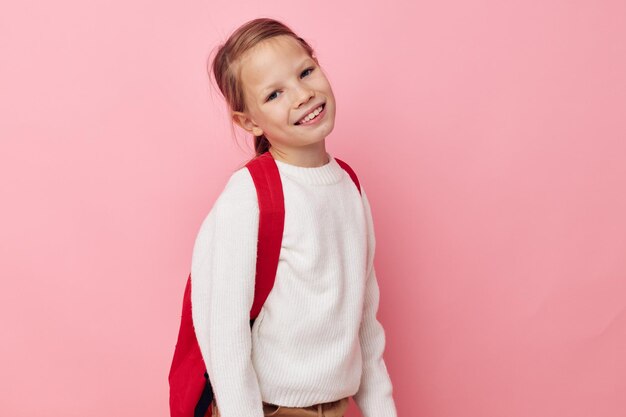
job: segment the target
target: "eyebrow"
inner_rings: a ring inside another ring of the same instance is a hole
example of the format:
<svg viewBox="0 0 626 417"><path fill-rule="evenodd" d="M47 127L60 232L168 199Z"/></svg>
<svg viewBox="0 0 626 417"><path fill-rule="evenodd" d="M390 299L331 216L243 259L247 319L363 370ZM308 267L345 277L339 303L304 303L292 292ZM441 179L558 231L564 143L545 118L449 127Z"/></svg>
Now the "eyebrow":
<svg viewBox="0 0 626 417"><path fill-rule="evenodd" d="M259 90L259 95L263 96L268 93L279 84L280 84L280 81L276 81L272 83L267 85ZM296 68L299 68L309 61L314 62L309 56L302 61L300 63Z"/></svg>

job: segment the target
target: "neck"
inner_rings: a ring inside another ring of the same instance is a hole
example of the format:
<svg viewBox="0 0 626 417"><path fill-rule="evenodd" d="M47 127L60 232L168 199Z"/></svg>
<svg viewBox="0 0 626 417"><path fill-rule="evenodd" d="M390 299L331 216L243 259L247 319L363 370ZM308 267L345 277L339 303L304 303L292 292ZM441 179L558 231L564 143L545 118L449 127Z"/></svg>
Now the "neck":
<svg viewBox="0 0 626 417"><path fill-rule="evenodd" d="M302 148L285 150L279 149L273 146L269 150L274 159L289 164L301 167L305 167L309 168L314 167L320 167L329 163L330 159L325 148L324 140L315 144L315 147Z"/></svg>

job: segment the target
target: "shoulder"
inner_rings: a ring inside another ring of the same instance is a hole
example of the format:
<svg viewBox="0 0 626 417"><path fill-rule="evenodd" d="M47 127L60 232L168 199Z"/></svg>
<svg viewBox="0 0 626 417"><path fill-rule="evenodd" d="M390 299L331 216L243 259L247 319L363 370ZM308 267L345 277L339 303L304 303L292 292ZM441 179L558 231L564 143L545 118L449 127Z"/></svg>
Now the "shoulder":
<svg viewBox="0 0 626 417"><path fill-rule="evenodd" d="M368 219L368 221L372 222L372 210L371 206L370 201L366 192L365 188L362 183L360 184L361 188L361 200L363 204L364 209Z"/></svg>
<svg viewBox="0 0 626 417"><path fill-rule="evenodd" d="M364 185L362 181L354 168L348 163L343 159L337 157L333 157L336 161L346 173L348 178L350 178L350 182L355 186L356 186L360 194L361 201L365 209L368 216L371 216L371 208L365 189Z"/></svg>
<svg viewBox="0 0 626 417"><path fill-rule="evenodd" d="M348 177L350 177L352 181L360 191L361 187L361 186L359 178L354 168L348 163L344 160L336 157L333 157L339 166L344 170Z"/></svg>
<svg viewBox="0 0 626 417"><path fill-rule="evenodd" d="M246 167L242 167L233 173L228 179L223 189L215 202L214 209L236 210L242 207L249 208L254 207L258 207L257 194L254 182L249 171Z"/></svg>
<svg viewBox="0 0 626 417"><path fill-rule="evenodd" d="M365 206L369 207L369 200L366 191L365 187L362 182L361 184L360 182L360 188L361 198Z"/></svg>
<svg viewBox="0 0 626 417"><path fill-rule="evenodd" d="M248 169L243 167L232 173L213 205L202 221L198 233L198 237L210 234L214 230L221 224L227 227L234 227L238 224L246 223L246 219L250 221L257 221L259 214L259 210L256 189L253 181Z"/></svg>

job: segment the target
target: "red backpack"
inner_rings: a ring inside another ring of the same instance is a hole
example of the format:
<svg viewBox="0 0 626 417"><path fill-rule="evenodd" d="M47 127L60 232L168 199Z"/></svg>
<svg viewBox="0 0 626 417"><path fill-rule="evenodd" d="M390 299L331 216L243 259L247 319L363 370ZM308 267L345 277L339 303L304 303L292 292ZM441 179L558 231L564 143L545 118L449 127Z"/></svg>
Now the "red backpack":
<svg viewBox="0 0 626 417"><path fill-rule="evenodd" d="M258 253L256 268L254 301L250 313L251 328L274 284L282 240L285 213L282 186L278 169L270 152L266 152L246 164L256 187L260 213L259 220L259 236L257 249ZM182 313L179 333L169 374L170 396L169 400L171 417L211 417L212 411L210 406L213 399L213 392L193 327L191 299L191 272L188 277L184 292ZM335 158L338 164L348 173L360 192L359 180L353 170L344 162Z"/></svg>

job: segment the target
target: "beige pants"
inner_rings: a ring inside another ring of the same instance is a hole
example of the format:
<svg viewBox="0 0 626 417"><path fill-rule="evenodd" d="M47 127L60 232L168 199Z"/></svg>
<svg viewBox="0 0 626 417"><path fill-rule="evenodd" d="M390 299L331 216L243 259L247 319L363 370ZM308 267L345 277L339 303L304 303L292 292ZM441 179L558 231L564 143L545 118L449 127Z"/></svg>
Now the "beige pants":
<svg viewBox="0 0 626 417"><path fill-rule="evenodd" d="M346 410L349 404L349 397L345 397L345 398L332 402L318 404L306 407L292 407L280 406L263 402L263 406L264 416L281 417L343 417ZM221 417L214 398L212 405L212 417Z"/></svg>

